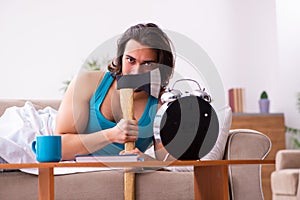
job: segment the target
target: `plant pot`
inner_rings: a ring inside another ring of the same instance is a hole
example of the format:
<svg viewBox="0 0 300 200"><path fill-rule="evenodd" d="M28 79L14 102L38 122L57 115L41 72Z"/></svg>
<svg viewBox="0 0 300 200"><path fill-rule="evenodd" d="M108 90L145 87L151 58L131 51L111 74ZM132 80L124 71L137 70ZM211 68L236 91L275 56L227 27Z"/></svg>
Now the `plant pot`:
<svg viewBox="0 0 300 200"><path fill-rule="evenodd" d="M269 113L269 110L270 100L266 99L260 99L259 102L260 113Z"/></svg>

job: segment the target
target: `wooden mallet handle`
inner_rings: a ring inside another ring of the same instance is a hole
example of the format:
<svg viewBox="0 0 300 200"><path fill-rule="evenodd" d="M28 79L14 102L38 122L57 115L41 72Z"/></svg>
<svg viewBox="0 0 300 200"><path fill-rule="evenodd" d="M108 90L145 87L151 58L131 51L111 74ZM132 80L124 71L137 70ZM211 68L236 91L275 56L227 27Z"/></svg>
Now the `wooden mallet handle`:
<svg viewBox="0 0 300 200"><path fill-rule="evenodd" d="M123 114L123 118L126 119L130 119L128 120L134 119L134 115L133 98L133 89L129 88L123 88L125 89L120 89L120 99L121 107ZM134 200L135 198L135 174L131 172L125 172L124 177L124 199L127 200ZM129 142L125 143L125 151L129 151L134 149L135 147L135 143L133 142Z"/></svg>

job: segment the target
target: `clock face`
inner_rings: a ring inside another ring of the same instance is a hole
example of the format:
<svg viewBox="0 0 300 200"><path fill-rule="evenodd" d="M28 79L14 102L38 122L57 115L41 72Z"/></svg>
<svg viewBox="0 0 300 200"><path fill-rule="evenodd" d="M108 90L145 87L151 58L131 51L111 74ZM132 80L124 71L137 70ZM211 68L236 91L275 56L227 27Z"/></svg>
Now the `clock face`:
<svg viewBox="0 0 300 200"><path fill-rule="evenodd" d="M217 116L215 111L209 103L201 98L196 96L186 96L167 104L167 106L163 105L162 111L158 111L156 117L154 126L159 127L159 137L157 133L154 136L161 140L162 144L171 155L177 159L182 160L197 160L201 158L211 151L216 142L219 131L219 125Z"/></svg>

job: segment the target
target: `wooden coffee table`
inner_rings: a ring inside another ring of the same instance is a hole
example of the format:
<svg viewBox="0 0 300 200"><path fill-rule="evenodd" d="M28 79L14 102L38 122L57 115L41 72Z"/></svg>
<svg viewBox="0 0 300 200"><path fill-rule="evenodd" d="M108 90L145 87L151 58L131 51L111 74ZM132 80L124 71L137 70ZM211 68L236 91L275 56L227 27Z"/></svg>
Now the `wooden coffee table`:
<svg viewBox="0 0 300 200"><path fill-rule="evenodd" d="M54 168L61 167L117 167L132 168L136 167L140 169L142 167L154 167L179 166L194 166L194 190L195 200L215 200L229 200L228 169L228 165L261 164L275 164L275 160L211 160L209 161L184 161L164 162L156 161L134 162L95 163L43 163L9 164L0 164L0 169L38 168L39 172L38 179L39 200L54 200Z"/></svg>

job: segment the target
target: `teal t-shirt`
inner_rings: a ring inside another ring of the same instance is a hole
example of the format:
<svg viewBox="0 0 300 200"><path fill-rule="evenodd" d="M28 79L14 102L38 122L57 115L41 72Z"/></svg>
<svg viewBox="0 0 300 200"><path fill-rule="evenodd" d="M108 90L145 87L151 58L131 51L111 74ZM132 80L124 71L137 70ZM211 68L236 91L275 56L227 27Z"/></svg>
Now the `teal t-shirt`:
<svg viewBox="0 0 300 200"><path fill-rule="evenodd" d="M90 133L114 127L117 123L110 121L104 117L100 111L100 107L110 87L114 80L113 75L108 71L104 76L102 81L94 94L90 100L89 119L87 127L84 133ZM158 99L151 96L149 96L144 112L142 116L138 122L139 130L138 140L135 143L136 147L143 152L152 144L153 134L153 121L156 114ZM110 155L119 154L120 150L124 150L124 144L114 143L107 145L104 148L92 153L98 155Z"/></svg>

